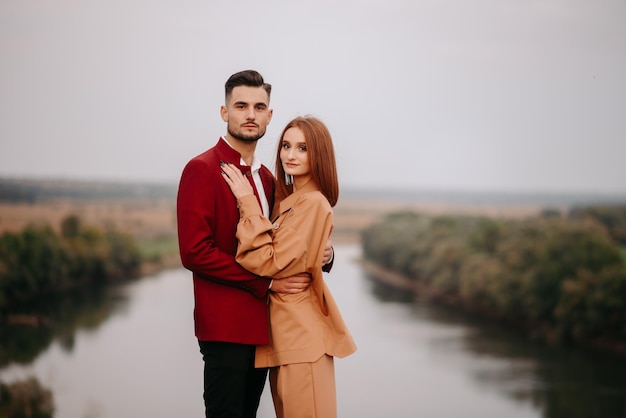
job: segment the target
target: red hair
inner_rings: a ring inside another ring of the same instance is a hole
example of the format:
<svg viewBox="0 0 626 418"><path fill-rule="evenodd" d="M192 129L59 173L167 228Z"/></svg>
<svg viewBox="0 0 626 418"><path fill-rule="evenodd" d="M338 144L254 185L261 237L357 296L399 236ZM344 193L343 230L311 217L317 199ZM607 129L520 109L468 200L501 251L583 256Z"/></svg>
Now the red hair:
<svg viewBox="0 0 626 418"><path fill-rule="evenodd" d="M333 208L337 202L339 194L338 178L334 150L331 136L329 130L322 121L315 117L311 116L299 116L290 121L283 130L280 136L276 157L277 197L278 201L285 197L293 192L293 185L285 185L285 174L280 157L283 139L286 131L291 128L296 128L300 129L305 138L311 178L318 186Z"/></svg>

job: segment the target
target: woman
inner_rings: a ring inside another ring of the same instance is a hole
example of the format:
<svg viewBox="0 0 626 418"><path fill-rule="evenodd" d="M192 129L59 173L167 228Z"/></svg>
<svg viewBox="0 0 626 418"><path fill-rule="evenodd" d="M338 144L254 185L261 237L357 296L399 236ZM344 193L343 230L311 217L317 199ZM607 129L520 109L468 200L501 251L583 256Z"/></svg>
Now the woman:
<svg viewBox="0 0 626 418"><path fill-rule="evenodd" d="M248 179L232 164L223 165L223 176L236 198L240 213L237 235L239 242L236 259L242 266L258 275L272 277L276 280L304 272L311 274L312 282L307 291L297 294L270 293L270 345L257 348L255 367L270 367L270 382L277 418L333 418L337 416L333 357L344 357L354 352L356 347L322 275L322 257L333 223L332 208L338 200L338 181L332 140L329 131L319 119L307 116L296 118L287 124L280 137L276 158L277 194L271 222L263 216Z"/></svg>

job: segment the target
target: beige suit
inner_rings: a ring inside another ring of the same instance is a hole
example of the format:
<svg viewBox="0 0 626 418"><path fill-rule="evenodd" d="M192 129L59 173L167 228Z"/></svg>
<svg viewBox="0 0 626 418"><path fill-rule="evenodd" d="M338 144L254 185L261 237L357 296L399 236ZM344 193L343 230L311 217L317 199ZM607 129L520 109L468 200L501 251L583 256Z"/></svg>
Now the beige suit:
<svg viewBox="0 0 626 418"><path fill-rule="evenodd" d="M311 274L312 283L308 290L298 294L269 293L270 345L257 347L255 367L282 367L270 370L270 378L276 411L279 417L336 417L334 374L331 357L344 357L356 351L356 346L343 320L338 307L323 279L322 268L323 252L332 227L333 218L331 205L312 181L281 201L274 211L276 217L273 223L264 218L254 196L247 196L238 200L241 217L237 229L238 247L236 259L246 269L258 275L272 277L277 280L305 272ZM281 370L291 364L294 371Z"/></svg>
<svg viewBox="0 0 626 418"><path fill-rule="evenodd" d="M332 227L332 208L315 184L311 181L279 203L275 211L278 217L272 223L263 217L255 196L246 196L238 201L241 217L237 231L239 243L236 260L246 269L258 275L277 279L289 277L304 272L311 273L312 284L307 291L294 295L270 293L270 345L257 348L256 367L269 367L293 363L314 362L324 354L336 357L344 357L357 350L352 337L343 320L338 307L323 279L322 268L323 252Z"/></svg>

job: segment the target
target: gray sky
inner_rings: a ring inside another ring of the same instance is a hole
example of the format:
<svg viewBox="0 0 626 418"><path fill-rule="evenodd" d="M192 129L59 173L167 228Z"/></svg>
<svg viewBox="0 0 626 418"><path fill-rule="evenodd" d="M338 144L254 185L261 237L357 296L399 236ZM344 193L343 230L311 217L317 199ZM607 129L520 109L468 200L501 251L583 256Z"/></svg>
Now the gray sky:
<svg viewBox="0 0 626 418"><path fill-rule="evenodd" d="M452 190L558 192L626 192L626 3L622 0L339 0L294 1L120 0L95 1L59 0L1 0L0 9L0 176L27 176L88 179L177 182L186 161L213 145L226 128L219 116L224 81L235 71L251 68L260 71L273 86L272 103L274 118L258 149L260 158L271 168L277 136L287 121L298 114L314 114L325 121L333 133L342 186Z"/></svg>

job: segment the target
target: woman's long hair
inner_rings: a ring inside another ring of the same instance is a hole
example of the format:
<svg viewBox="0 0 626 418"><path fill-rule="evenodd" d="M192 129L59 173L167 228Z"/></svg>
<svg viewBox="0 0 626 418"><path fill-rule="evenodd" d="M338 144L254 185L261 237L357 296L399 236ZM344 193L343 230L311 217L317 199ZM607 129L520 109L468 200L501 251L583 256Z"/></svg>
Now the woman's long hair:
<svg viewBox="0 0 626 418"><path fill-rule="evenodd" d="M300 129L304 135L306 143L311 178L318 185L323 195L327 198L332 208L336 205L339 194L338 180L334 150L331 136L329 130L322 121L315 117L311 116L299 116L290 121L283 130L280 136L276 156L276 168L277 188L276 199L277 203L288 195L293 192L293 185L287 185L285 181L285 174L280 157L283 139L286 131L291 128L295 127Z"/></svg>

